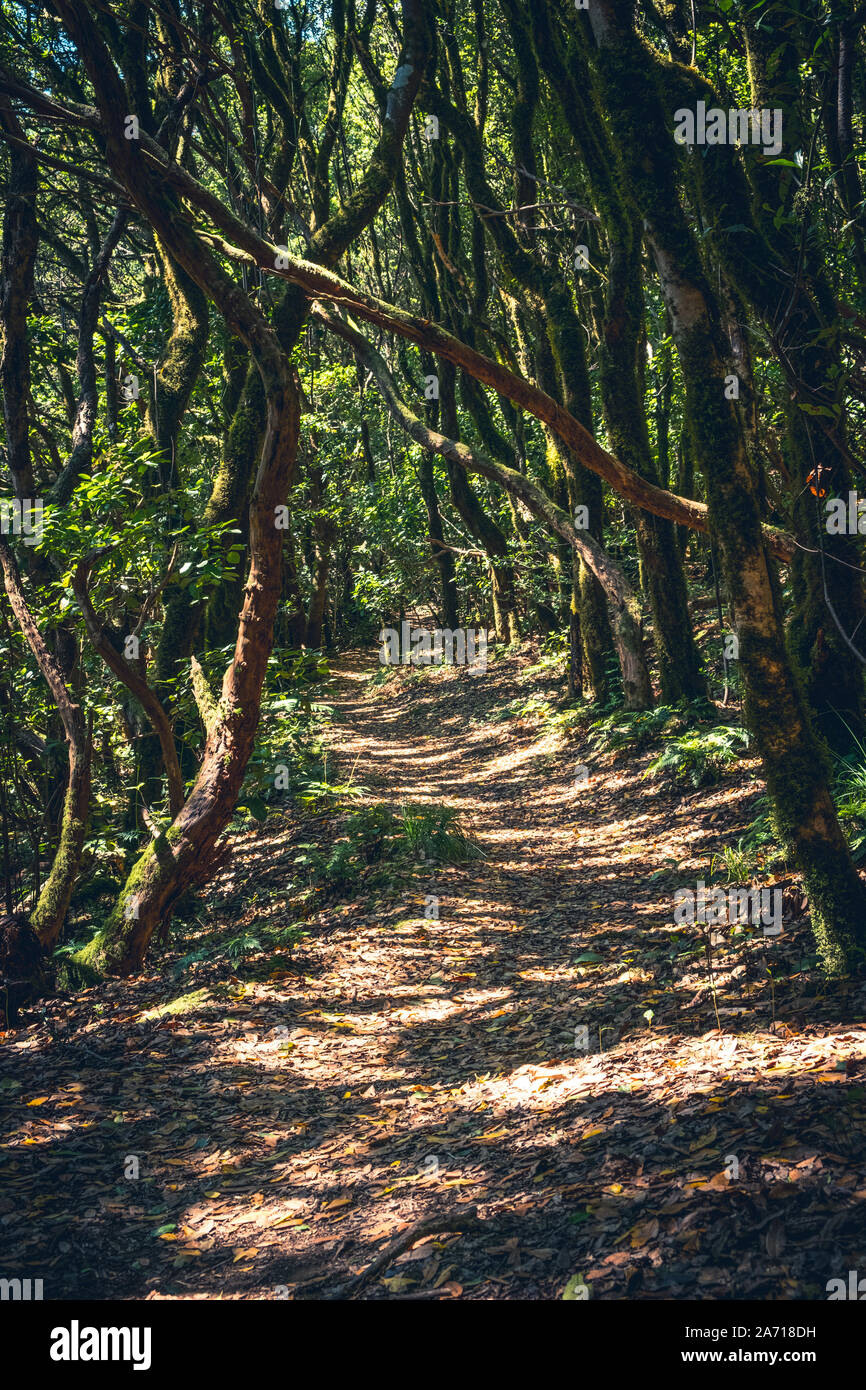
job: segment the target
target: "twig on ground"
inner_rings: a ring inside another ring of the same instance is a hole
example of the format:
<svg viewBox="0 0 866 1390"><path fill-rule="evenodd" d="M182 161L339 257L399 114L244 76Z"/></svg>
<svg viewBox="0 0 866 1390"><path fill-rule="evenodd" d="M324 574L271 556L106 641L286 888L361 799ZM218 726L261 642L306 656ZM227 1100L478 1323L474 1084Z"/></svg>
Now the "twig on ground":
<svg viewBox="0 0 866 1390"><path fill-rule="evenodd" d="M392 1263L394 1259L427 1234L462 1231L468 1227L478 1227L484 1224L478 1216L476 1205L471 1205L448 1214L436 1214L421 1219L396 1236L371 1262L365 1269L324 1297L341 1300L353 1298L378 1274Z"/></svg>

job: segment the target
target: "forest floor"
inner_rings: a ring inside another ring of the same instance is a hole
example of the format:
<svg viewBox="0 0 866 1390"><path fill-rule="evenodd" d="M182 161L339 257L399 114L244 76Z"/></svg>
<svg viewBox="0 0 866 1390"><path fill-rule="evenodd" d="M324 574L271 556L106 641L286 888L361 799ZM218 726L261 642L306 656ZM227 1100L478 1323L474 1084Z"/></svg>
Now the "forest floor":
<svg viewBox="0 0 866 1390"><path fill-rule="evenodd" d="M807 919L788 880L782 936L722 942L706 956L675 957L690 929L673 927L673 888L709 879L710 857L742 834L760 789L754 762L740 763L715 786L685 793L643 776L649 752L587 756L580 729L564 734L506 706L520 696L559 700L562 684L526 649L491 663L483 677L456 670L397 674L383 687L370 686L376 656L353 654L335 663L335 721L326 734L341 776L364 785L364 801L449 803L474 828L486 858L460 865L418 864L410 875L307 912L305 940L291 952L188 958L221 933L253 932L262 912L296 915L287 900L294 858L317 828L286 809L235 838L235 856L206 901L207 921L184 925L141 975L48 1000L5 1037L0 1056L4 1148L0 1160L0 1275L42 1277L46 1298L270 1298L559 1299L578 1275L596 1299L826 1299L826 1281L866 1267L866 990L857 979L827 988L814 968ZM589 764L589 782L575 784L575 764Z"/></svg>

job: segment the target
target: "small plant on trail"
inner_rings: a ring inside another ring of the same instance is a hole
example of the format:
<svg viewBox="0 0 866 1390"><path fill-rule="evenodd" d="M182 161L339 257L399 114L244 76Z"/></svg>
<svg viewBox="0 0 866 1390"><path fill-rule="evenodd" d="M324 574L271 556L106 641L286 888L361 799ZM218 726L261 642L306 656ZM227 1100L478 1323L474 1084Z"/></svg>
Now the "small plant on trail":
<svg viewBox="0 0 866 1390"><path fill-rule="evenodd" d="M602 753L615 751L628 747L637 749L656 739L666 728L670 721L683 718L675 707L661 706L652 710L631 712L618 709L613 713L596 720L591 724L588 739L589 746L593 751Z"/></svg>
<svg viewBox="0 0 866 1390"><path fill-rule="evenodd" d="M236 962L251 952L263 949L261 939L248 932L244 932L227 940L224 944L223 950L232 962Z"/></svg>
<svg viewBox="0 0 866 1390"><path fill-rule="evenodd" d="M556 632L547 635L541 640L538 660L530 666L525 668L522 673L522 679L528 680L541 675L547 675L564 669L568 656L568 649L569 641L567 632Z"/></svg>
<svg viewBox="0 0 866 1390"><path fill-rule="evenodd" d="M765 872L779 864L784 865L786 859L779 846L780 837L773 824L768 796L762 794L755 803L755 815L739 843L744 849L761 855Z"/></svg>
<svg viewBox="0 0 866 1390"><path fill-rule="evenodd" d="M328 853L311 844L296 846L305 852L295 858L294 863L305 870L310 882L336 890L343 890L354 886L372 870L380 869L382 878L403 862L421 859L452 863L461 863L484 856L472 832L463 826L458 812L452 807L404 804L397 813L387 803L374 803L348 815L343 826L343 833Z"/></svg>
<svg viewBox="0 0 866 1390"><path fill-rule="evenodd" d="M372 691L378 690L394 678L397 667L390 665L384 664L377 667L371 676L367 679L367 688Z"/></svg>
<svg viewBox="0 0 866 1390"><path fill-rule="evenodd" d="M418 857L437 859L447 863L460 863L483 858L483 853L473 834L461 824L459 813L453 808L445 806L420 806L407 803L401 807L399 833L410 851Z"/></svg>
<svg viewBox="0 0 866 1390"><path fill-rule="evenodd" d="M670 741L659 756L650 764L643 776L663 775L673 783L689 783L696 788L718 781L726 768L735 762L749 745L749 734L736 726L719 726L707 731L696 730Z"/></svg>
<svg viewBox="0 0 866 1390"><path fill-rule="evenodd" d="M488 722L497 723L516 718L524 720L535 719L546 719L552 715L554 711L550 701L537 694L519 696L493 711Z"/></svg>
<svg viewBox="0 0 866 1390"><path fill-rule="evenodd" d="M720 876L724 871L726 883L742 885L750 881L763 867L760 862L761 857L757 849L744 843L741 837L736 847L724 846L720 854L714 854L711 859L709 873L710 881L714 878L717 872Z"/></svg>
<svg viewBox="0 0 866 1390"><path fill-rule="evenodd" d="M362 808L348 817L345 825L346 839L337 842L321 869L321 877L334 887L341 887L355 882L365 869L380 861L385 854L386 842L394 834L395 818L393 811L384 803L377 803Z"/></svg>
<svg viewBox="0 0 866 1390"><path fill-rule="evenodd" d="M713 725L718 717L714 706L703 700L694 702L682 701L675 706L659 706L650 710L628 711L619 706L591 723L588 739L590 748L597 752L614 752L624 748L638 750L663 738L667 738L676 733L684 733L696 724Z"/></svg>

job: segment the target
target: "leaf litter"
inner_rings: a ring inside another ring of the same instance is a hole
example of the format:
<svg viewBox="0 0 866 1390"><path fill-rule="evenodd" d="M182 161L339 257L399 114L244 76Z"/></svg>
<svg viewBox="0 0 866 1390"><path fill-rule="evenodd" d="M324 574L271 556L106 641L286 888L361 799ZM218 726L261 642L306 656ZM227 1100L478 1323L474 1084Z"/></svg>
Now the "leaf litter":
<svg viewBox="0 0 866 1390"><path fill-rule="evenodd" d="M188 934L152 958L144 974L48 1000L3 1037L0 1070L4 1141L0 1157L0 1217L6 1277L43 1277L47 1298L573 1298L752 1299L824 1298L825 1281L866 1263L866 1036L863 986L852 980L826 985L811 966L808 921L796 888L786 883L784 930L780 938L718 942L709 959L672 924L672 886L705 875L712 856L741 833L760 785L742 764L697 797L682 797L641 777L649 756L630 752L594 757L588 786L573 786L573 763L587 756L581 728L554 739L529 718L502 719L503 705L530 690L555 698L525 650L493 664L483 681L453 670L410 681L398 673L384 697L368 691L369 661L356 654L338 662L332 752L380 800L452 805L475 831L487 857L459 866L433 862L349 902L286 903L293 854L316 830L288 811L235 838L233 857L211 901L206 932ZM305 942L294 953L252 952L240 966L215 951L184 964L213 933L244 930L264 897L304 916Z"/></svg>

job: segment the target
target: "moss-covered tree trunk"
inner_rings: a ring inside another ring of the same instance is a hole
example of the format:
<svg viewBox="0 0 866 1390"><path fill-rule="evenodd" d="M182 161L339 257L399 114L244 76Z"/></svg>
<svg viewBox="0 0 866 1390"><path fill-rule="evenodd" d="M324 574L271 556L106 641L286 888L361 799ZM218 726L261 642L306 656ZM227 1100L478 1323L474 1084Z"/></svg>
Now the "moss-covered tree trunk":
<svg viewBox="0 0 866 1390"><path fill-rule="evenodd" d="M645 220L671 322L686 389L687 416L697 458L706 476L712 533L717 543L737 630L747 721L761 756L767 787L780 833L805 879L815 934L826 970L836 974L847 972L866 948L866 892L854 867L834 807L826 769L810 721L807 704L792 667L785 642L777 581L763 540L753 475L736 406L725 394L726 363L718 309L702 271L699 254L679 197L671 117L663 106L649 54L631 28L631 16L612 0L595 0L590 15L601 92L631 196Z"/></svg>
<svg viewBox="0 0 866 1390"><path fill-rule="evenodd" d="M8 98L3 95L0 99L0 121L6 134L19 143L9 145L0 275L0 321L2 325L2 350L0 354L0 373L6 441L5 460L11 474L15 497L31 500L35 496L30 443L30 411L31 371L27 319L30 300L33 292L34 272L39 241L36 207L38 169L35 154L26 141L25 134Z"/></svg>
<svg viewBox="0 0 866 1390"><path fill-rule="evenodd" d="M280 591L281 530L276 527L276 508L284 504L296 459L300 411L295 387L276 344L266 355L258 344L253 350L266 381L267 425L250 511L250 563L233 659L224 677L217 716L211 723L198 776L186 803L167 831L159 835L136 863L125 884L106 927L79 956L82 964L124 975L141 966L151 936L184 891L209 875L220 858L219 839L230 820L253 746Z"/></svg>
<svg viewBox="0 0 866 1390"><path fill-rule="evenodd" d="M418 473L419 487L427 510L428 530L433 557L437 566L439 577L441 608L444 627L455 631L459 625L458 591L453 553L446 546L436 490L433 461L427 454L419 460Z"/></svg>
<svg viewBox="0 0 866 1390"><path fill-rule="evenodd" d="M146 411L146 426L155 446L162 489L172 489L178 485L181 472L178 466L177 451L182 421L203 364L208 336L209 317L207 299L195 283L156 239L156 245L162 276L170 307L171 324L154 377Z"/></svg>
<svg viewBox="0 0 866 1390"><path fill-rule="evenodd" d="M650 447L642 382L643 321L644 310L641 280L641 225L617 181L615 155L605 123L597 117L586 57L570 28L563 43L551 20L550 5L543 0L529 17L519 16L516 0L505 0L513 28L524 38L519 61L525 66L530 47L559 100L563 117L583 159L594 201L602 216L607 236L607 273L595 296L598 303L600 383L603 413L612 448L639 475L657 486L661 477ZM685 578L671 523L639 510L634 515L642 583L650 603L662 699L667 702L705 697L706 687L690 623Z"/></svg>
<svg viewBox="0 0 866 1390"><path fill-rule="evenodd" d="M609 439L618 456L654 485L659 483L658 471L650 446L645 408L638 373L637 355L641 347L642 300L639 277L639 241L628 248L611 245L608 289L601 350L601 388L603 408ZM666 703L705 698L707 692L689 615L687 587L681 558L674 541L673 523L638 509L634 516L643 580L651 607L662 701Z"/></svg>
<svg viewBox="0 0 866 1390"><path fill-rule="evenodd" d="M563 402L567 410L589 432L592 426L591 396L584 347L584 330L574 309L570 290L559 271L519 241L485 172L484 151L480 131L467 112L457 53L453 44L449 48L449 70L455 101L449 101L445 82L441 91L430 86L424 91L428 105L455 136L461 150L467 188L475 204L495 214L484 218L485 231L501 256L512 293L526 299L536 331L532 346L538 379L546 393ZM577 595L579 611L579 638L583 648L584 667L595 690L601 692L606 687L606 674L594 669L594 651L606 638L607 619L604 596L593 571L581 572ZM570 507L588 506L591 536L600 544L602 533L601 489L597 478L587 476L578 456L556 444L567 481ZM578 621L570 624L570 645L578 639ZM644 690L651 690L648 674L639 683ZM535 79L531 69L525 75L530 89ZM531 68L531 51L520 52ZM524 153L528 150L529 136L523 136Z"/></svg>
<svg viewBox="0 0 866 1390"><path fill-rule="evenodd" d="M830 496L847 498L856 464L849 445L840 319L824 261L822 244L802 218L803 176L790 165L794 151L809 151L805 179L815 178L815 131L803 125L800 91L802 66L810 61L814 43L813 19L790 10L782 0L770 0L759 8L739 3L753 108L783 111L783 160L766 160L757 149L717 146L709 159L697 150L681 164L711 235L711 247L731 284L760 317L784 377L783 409L789 426L783 448L790 473L795 524L801 544L792 562L794 605L789 631L791 648L804 675L807 693L821 732L838 751L851 751L866 743L863 666L852 648L866 620L866 598L856 536L827 534L825 508L811 490L811 475L821 466L821 485ZM724 103L706 80L689 67L657 65L666 100L675 108L703 99L708 107ZM741 412L749 411L748 390L740 382ZM735 353L731 370L741 371Z"/></svg>
<svg viewBox="0 0 866 1390"><path fill-rule="evenodd" d="M611 697L610 667L614 644L604 588L582 554L578 554L568 569L572 581L568 598L570 668L576 670L578 663L577 648L584 687L591 700L605 705ZM603 545L603 490L599 479L577 465L572 453L549 427L544 427L545 459L551 497L574 518L578 507L585 508L588 522L584 529L599 546ZM577 368L570 373L567 387L557 378L556 363L546 334L539 333L533 343L536 374L541 386L552 395L566 394L569 408L588 431L591 427L591 400L582 344L576 345L575 360ZM569 688L570 696L578 695L571 682ZM646 686L651 687L647 672Z"/></svg>
<svg viewBox="0 0 866 1390"><path fill-rule="evenodd" d="M514 587L514 571L509 556L506 536L483 506L469 483L465 473L453 460L448 460L448 470L452 501L473 537L484 550L490 565L492 596L496 637L499 642L509 643L520 639ZM456 374L453 365L442 360L438 366L440 390L440 414L443 431L454 439L459 439L459 425L456 401Z"/></svg>
<svg viewBox="0 0 866 1390"><path fill-rule="evenodd" d="M156 453L160 488L170 493L180 488L183 472L178 454L183 418L202 368L208 337L209 316L207 297L156 237L159 262L170 308L170 326L151 388L145 423ZM187 586L177 573L172 573L163 594L164 617L155 651L153 687L157 699L174 722L178 682L193 652L201 617L200 607L191 604ZM162 798L163 745L155 732L149 731L140 740L140 774L146 806ZM180 729L176 740L178 761L185 756L184 729Z"/></svg>
<svg viewBox="0 0 866 1390"><path fill-rule="evenodd" d="M0 540L0 566L3 570L5 588L14 614L48 685L65 732L68 758L68 778L60 826L59 840L49 876L30 915L30 923L44 949L48 949L56 943L63 926L79 871L89 809L91 777L91 738L81 706L71 697L59 665L48 649L28 605L13 554L5 541Z"/></svg>

